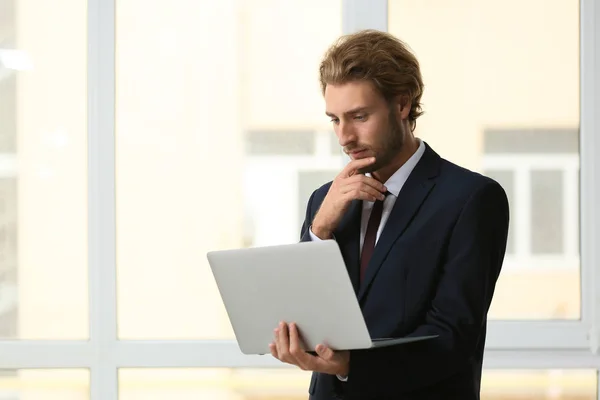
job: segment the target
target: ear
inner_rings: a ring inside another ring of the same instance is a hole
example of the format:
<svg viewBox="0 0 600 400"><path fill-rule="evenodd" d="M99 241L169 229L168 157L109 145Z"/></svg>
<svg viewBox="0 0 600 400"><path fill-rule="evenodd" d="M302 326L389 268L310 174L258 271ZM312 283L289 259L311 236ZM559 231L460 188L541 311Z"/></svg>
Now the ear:
<svg viewBox="0 0 600 400"><path fill-rule="evenodd" d="M401 120L407 120L411 110L411 100L409 96L407 95L400 95L396 97L395 102L396 109L397 113Z"/></svg>

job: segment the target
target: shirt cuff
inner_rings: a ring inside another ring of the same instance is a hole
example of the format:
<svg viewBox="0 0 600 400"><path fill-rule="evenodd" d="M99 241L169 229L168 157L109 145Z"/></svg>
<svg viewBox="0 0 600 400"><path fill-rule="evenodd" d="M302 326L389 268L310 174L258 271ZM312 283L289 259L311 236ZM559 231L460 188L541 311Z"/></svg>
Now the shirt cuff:
<svg viewBox="0 0 600 400"><path fill-rule="evenodd" d="M312 226L310 226L309 229L309 234L311 238L312 241L322 241L324 240L320 238L314 234L312 230ZM334 236L332 232L331 239L336 240L335 235Z"/></svg>
<svg viewBox="0 0 600 400"><path fill-rule="evenodd" d="M309 233L312 241L322 241L322 239L321 239L314 234L312 230L312 225L309 229Z"/></svg>
<svg viewBox="0 0 600 400"><path fill-rule="evenodd" d="M336 375L339 380L343 382L347 382L348 381L348 377L347 376L345 377L339 376L341 375Z"/></svg>

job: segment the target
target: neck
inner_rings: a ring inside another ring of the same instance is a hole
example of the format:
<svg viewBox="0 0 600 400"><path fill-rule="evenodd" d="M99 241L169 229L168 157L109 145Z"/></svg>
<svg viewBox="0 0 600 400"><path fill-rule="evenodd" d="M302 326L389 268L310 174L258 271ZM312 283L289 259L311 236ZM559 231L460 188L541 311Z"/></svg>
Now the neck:
<svg viewBox="0 0 600 400"><path fill-rule="evenodd" d="M400 168L404 165L407 161L417 150L419 146L418 140L411 133L405 137L406 140L401 150L387 165L372 173L372 176L380 182L384 183Z"/></svg>

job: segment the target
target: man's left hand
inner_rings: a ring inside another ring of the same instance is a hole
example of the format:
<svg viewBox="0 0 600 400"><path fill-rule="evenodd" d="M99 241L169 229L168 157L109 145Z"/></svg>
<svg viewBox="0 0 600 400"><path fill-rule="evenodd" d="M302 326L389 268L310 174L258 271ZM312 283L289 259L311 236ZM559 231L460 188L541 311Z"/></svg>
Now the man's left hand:
<svg viewBox="0 0 600 400"><path fill-rule="evenodd" d="M318 356L314 356L306 352L302 347L297 327L294 323L288 324L282 321L274 331L275 341L269 345L271 353L274 357L283 362L297 366L303 370L318 372L345 377L348 375L350 354L348 351L334 351L321 343L314 349Z"/></svg>

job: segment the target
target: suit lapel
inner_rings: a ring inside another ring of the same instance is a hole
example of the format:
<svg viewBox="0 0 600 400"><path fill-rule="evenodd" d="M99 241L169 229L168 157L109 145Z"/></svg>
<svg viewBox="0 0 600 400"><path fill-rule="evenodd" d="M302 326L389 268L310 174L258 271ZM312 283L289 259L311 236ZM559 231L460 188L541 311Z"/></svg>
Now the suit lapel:
<svg viewBox="0 0 600 400"><path fill-rule="evenodd" d="M427 197L435 185L435 178L439 171L440 157L426 144L426 149L421 159L412 172L401 190L379 239L375 247L373 255L367 268L364 280L360 285L360 289L358 294L359 302L365 296L372 281L378 272L389 251L398 238L405 230L416 215L420 207Z"/></svg>
<svg viewBox="0 0 600 400"><path fill-rule="evenodd" d="M360 233L362 206L362 201L358 200L354 200L340 223L337 235L339 240L341 253L342 253L355 293L358 293L360 268L359 256L360 240Z"/></svg>

